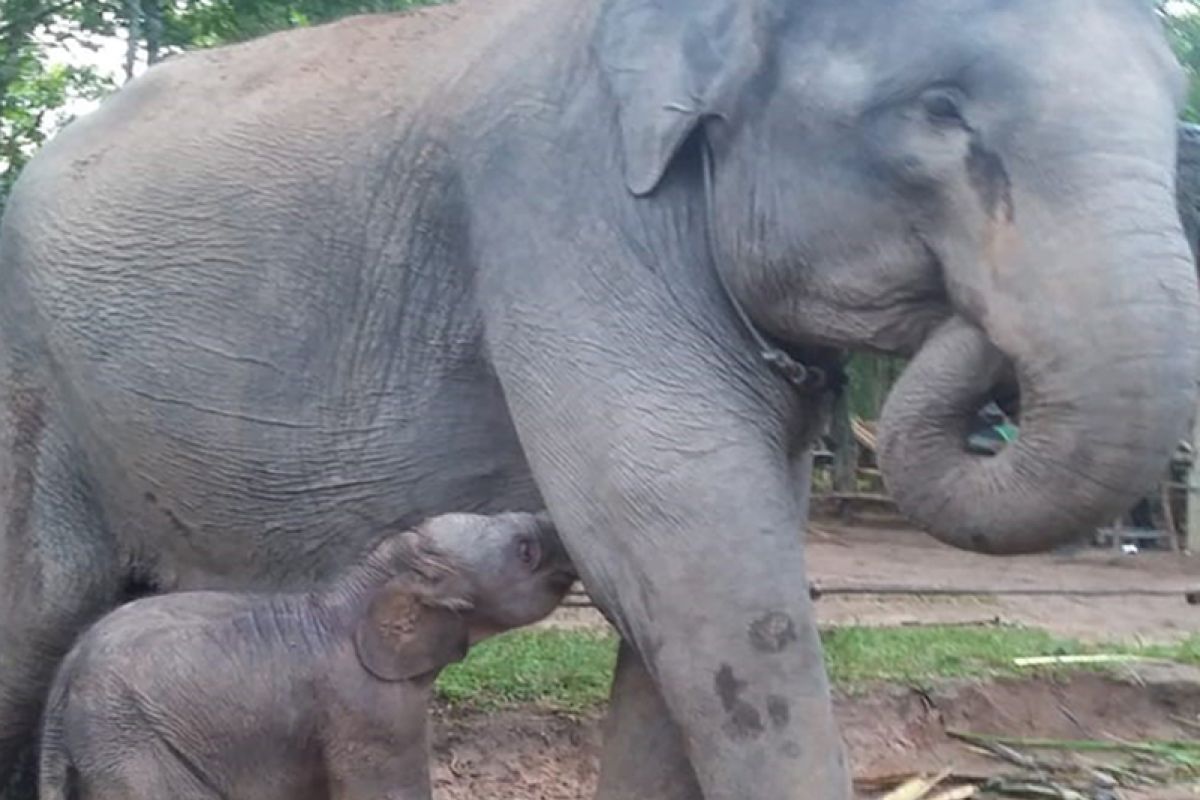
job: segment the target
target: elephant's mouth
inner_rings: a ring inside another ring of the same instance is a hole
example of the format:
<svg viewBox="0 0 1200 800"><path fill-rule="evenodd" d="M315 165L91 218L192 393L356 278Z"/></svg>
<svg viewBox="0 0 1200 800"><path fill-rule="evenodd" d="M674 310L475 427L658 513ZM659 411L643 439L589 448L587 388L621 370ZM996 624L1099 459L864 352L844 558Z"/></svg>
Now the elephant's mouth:
<svg viewBox="0 0 1200 800"><path fill-rule="evenodd" d="M858 330L853 338L859 347L875 352L909 358L916 355L940 326L956 314L946 283L944 263L936 248L919 232L913 231L910 243L914 255L919 259L923 258L922 272L926 278L917 284L906 286L901 290L892 287L885 296L862 302L851 303L843 312L853 319Z"/></svg>
<svg viewBox="0 0 1200 800"><path fill-rule="evenodd" d="M548 584L552 592L566 595L579 579L579 577L573 568L565 568L553 572L548 579Z"/></svg>

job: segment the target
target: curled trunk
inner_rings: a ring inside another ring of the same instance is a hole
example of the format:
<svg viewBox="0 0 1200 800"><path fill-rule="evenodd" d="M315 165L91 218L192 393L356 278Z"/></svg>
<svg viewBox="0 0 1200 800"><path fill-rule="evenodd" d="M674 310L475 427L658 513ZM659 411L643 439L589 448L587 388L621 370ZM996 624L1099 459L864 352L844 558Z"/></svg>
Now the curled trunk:
<svg viewBox="0 0 1200 800"><path fill-rule="evenodd" d="M1049 267L1021 272L1021 300L984 317L982 326L954 316L933 333L905 371L885 405L880 426L880 460L888 486L902 512L939 539L960 548L994 554L1039 552L1071 539L1125 512L1160 479L1174 449L1187 430L1196 404L1200 322L1195 271L1176 227L1150 228L1133 222L1124 229L1134 233L1105 240L1074 238L1075 246L1057 250ZM1014 374L1021 388L1020 438L994 457L971 456L964 447L968 427L999 381ZM1010 276L1024 265L1006 264ZM1144 249L1134 253L1132 241Z"/></svg>

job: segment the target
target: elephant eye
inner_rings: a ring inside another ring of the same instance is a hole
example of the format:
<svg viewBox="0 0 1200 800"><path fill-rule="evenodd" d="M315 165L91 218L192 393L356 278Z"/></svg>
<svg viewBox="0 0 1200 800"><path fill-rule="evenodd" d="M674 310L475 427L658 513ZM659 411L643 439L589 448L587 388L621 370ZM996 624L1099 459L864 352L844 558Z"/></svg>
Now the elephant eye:
<svg viewBox="0 0 1200 800"><path fill-rule="evenodd" d="M925 114L932 123L939 125L954 125L965 126L965 120L962 111L962 93L955 88L942 86L931 89L922 94L920 102Z"/></svg>
<svg viewBox="0 0 1200 800"><path fill-rule="evenodd" d="M517 556L519 561L523 566L534 570L539 564L541 556L540 553L540 548L537 542L531 538L521 538L517 544Z"/></svg>

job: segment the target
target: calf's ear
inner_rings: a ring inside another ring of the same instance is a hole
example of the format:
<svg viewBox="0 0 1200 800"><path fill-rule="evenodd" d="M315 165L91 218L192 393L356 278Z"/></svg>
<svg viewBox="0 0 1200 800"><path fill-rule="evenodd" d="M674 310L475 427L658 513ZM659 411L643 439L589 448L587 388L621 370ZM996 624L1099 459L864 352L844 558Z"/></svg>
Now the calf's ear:
<svg viewBox="0 0 1200 800"><path fill-rule="evenodd" d="M409 680L425 675L464 658L468 649L468 629L462 617L450 609L430 604L402 580L393 580L380 589L373 598L366 613L357 626L354 639L357 656L365 669L378 679L391 682Z"/></svg>

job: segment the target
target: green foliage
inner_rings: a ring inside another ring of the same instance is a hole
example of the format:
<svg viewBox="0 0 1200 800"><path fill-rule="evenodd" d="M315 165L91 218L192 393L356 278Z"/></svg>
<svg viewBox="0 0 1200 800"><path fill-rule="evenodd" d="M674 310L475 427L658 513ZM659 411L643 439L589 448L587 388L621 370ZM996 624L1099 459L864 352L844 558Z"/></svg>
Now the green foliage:
<svg viewBox="0 0 1200 800"><path fill-rule="evenodd" d="M396 11L426 4L431 0L183 0L164 9L163 18L164 33L163 44L170 48L206 47L249 39L275 31L327 22L347 15Z"/></svg>
<svg viewBox="0 0 1200 800"><path fill-rule="evenodd" d="M0 0L0 212L8 190L25 161L46 137L68 120L61 110L70 99L94 97L108 88L94 70L50 63L48 55L53 47L81 41L95 35L113 35L116 17L109 5L91 0L64 0L56 4L41 0Z"/></svg>
<svg viewBox="0 0 1200 800"><path fill-rule="evenodd" d="M1160 11L1168 37L1177 56L1189 77L1187 100L1184 117L1193 122L1200 122L1200 0L1173 0L1160 4Z"/></svg>
<svg viewBox="0 0 1200 800"><path fill-rule="evenodd" d="M848 382L846 390L851 414L867 420L877 420L884 401L906 362L901 358L865 353L852 355L847 366Z"/></svg>
<svg viewBox="0 0 1200 800"><path fill-rule="evenodd" d="M70 67L59 64L46 64L34 50L27 50L16 61L16 68L0 99L0 210L12 184L27 160L52 132L68 122L71 117L62 110L69 100L77 98L92 99L100 97L111 87L111 83L92 69Z"/></svg>

